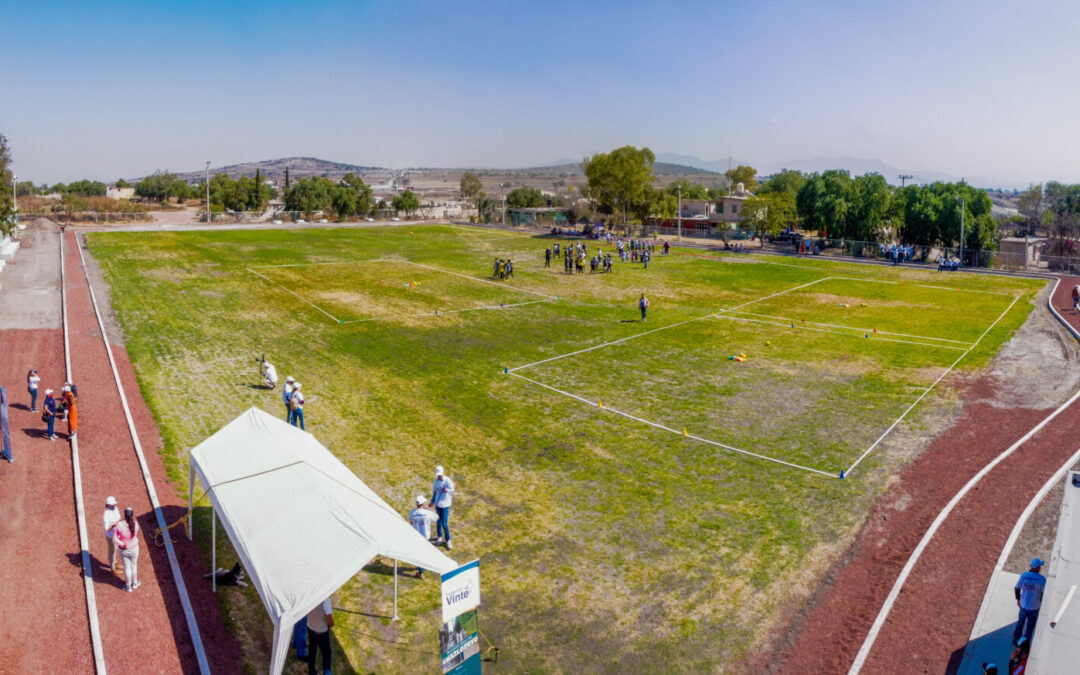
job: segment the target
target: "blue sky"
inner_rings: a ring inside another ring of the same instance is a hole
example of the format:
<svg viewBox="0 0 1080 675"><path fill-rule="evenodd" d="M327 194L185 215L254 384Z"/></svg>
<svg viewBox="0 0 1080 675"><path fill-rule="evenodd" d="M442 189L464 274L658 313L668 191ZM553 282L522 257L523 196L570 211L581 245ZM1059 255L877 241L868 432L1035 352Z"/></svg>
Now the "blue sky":
<svg viewBox="0 0 1080 675"><path fill-rule="evenodd" d="M194 170L210 160L216 165L299 154L379 166L524 166L633 144L664 152L755 164L827 156L878 158L898 167L1014 181L1080 180L1080 90L1075 86L1080 53L1080 3L928 2L472 2L191 2L34 3L0 0L0 23L9 28L0 42L0 132L9 137L18 173L37 182L142 175L157 169Z"/></svg>

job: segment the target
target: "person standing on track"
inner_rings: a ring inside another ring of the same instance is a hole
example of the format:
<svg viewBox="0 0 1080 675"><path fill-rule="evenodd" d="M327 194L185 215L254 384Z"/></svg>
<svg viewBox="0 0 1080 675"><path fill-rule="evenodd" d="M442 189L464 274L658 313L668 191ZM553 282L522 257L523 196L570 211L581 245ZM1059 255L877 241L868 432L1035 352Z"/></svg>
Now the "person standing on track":
<svg viewBox="0 0 1080 675"><path fill-rule="evenodd" d="M647 310L650 304L644 292L641 295L639 302L639 307L641 314L641 321L644 322L646 321Z"/></svg>
<svg viewBox="0 0 1080 675"><path fill-rule="evenodd" d="M1080 310L1080 284L1076 284L1072 290L1073 310Z"/></svg>
<svg viewBox="0 0 1080 675"><path fill-rule="evenodd" d="M31 398L31 412L37 412L37 402L40 378L36 369L29 371L27 378L27 384L28 392Z"/></svg>
<svg viewBox="0 0 1080 675"><path fill-rule="evenodd" d="M331 599L327 599L311 610L307 616L308 648L308 675L316 675L316 654L322 652L323 675L331 675L331 640L330 629L334 626Z"/></svg>
<svg viewBox="0 0 1080 675"><path fill-rule="evenodd" d="M70 384L66 384L62 389L62 398L67 415L68 429L68 438L70 439L75 437L77 433L78 420L77 409L77 397Z"/></svg>
<svg viewBox="0 0 1080 675"><path fill-rule="evenodd" d="M57 403L53 395L53 389L46 389L44 402L43 421L47 421L47 433L49 440L54 441L58 438L54 432L56 418L58 413Z"/></svg>
<svg viewBox="0 0 1080 675"><path fill-rule="evenodd" d="M120 551L120 555L123 565L126 582L123 587L124 591L131 592L141 585L141 581L138 580L137 565L139 553L139 543L138 539L139 527L134 518L132 507L127 507L124 511L124 519L115 524L113 537L117 547Z"/></svg>
<svg viewBox="0 0 1080 675"><path fill-rule="evenodd" d="M450 509L452 504L452 496L455 490L453 482L444 473L444 468L440 464L436 469L436 477L433 483L433 494L430 503L435 507L438 518L437 529L437 536L440 538L438 544L444 539L447 550L452 550L451 536L448 525Z"/></svg>
<svg viewBox="0 0 1080 675"><path fill-rule="evenodd" d="M431 524L438 522L439 518L431 509L425 506L426 501L423 495L417 495L415 499L416 507L409 513L409 521L413 526L426 540L430 541L431 537ZM418 567L416 575L417 579L423 579L423 567Z"/></svg>
<svg viewBox="0 0 1080 675"><path fill-rule="evenodd" d="M1014 588L1014 592L1019 610L1018 620L1013 632L1013 638L1014 644L1018 643L1022 635L1030 642L1034 633L1046 583L1046 578L1039 572L1045 561L1037 557L1031 560L1029 571L1022 574Z"/></svg>
<svg viewBox="0 0 1080 675"><path fill-rule="evenodd" d="M121 520L121 515L117 505L117 500L113 495L106 498L106 507L103 516L103 521L108 549L108 558L110 571L114 572L121 571L117 569L118 562L116 554L117 550L114 538L114 531L115 527Z"/></svg>

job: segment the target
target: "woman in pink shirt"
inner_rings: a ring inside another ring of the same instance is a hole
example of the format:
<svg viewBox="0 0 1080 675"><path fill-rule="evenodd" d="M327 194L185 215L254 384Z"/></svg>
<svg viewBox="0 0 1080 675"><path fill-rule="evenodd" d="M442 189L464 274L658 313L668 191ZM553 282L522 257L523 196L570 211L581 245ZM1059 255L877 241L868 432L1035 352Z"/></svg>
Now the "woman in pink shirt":
<svg viewBox="0 0 1080 675"><path fill-rule="evenodd" d="M124 570L126 582L123 587L125 591L131 592L141 584L137 574L137 563L139 552L139 544L138 539L139 527L133 516L133 509L129 507L124 510L124 519L117 523L113 531L113 538L119 551Z"/></svg>

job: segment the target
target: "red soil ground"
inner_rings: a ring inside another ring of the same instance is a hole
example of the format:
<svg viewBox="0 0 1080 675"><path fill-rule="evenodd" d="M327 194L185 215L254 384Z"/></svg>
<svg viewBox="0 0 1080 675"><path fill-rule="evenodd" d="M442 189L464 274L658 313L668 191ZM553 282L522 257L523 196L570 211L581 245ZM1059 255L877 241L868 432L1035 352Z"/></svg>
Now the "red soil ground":
<svg viewBox="0 0 1080 675"><path fill-rule="evenodd" d="M848 556L835 569L806 612L778 650L749 667L756 671L795 673L846 673L904 564L938 513L971 477L1052 411L1017 408L1006 410L981 402L967 405L960 420L900 474L900 481L878 500ZM1080 401L1065 411L989 473L949 516L913 570L878 637L863 670L867 673L936 673L957 671L995 562L1018 516L1040 487L1075 451L1080 438ZM1052 301L1071 324L1080 328L1080 313L1072 311L1069 295L1077 279L1063 278ZM965 399L988 399L997 383L986 376L968 385Z"/></svg>

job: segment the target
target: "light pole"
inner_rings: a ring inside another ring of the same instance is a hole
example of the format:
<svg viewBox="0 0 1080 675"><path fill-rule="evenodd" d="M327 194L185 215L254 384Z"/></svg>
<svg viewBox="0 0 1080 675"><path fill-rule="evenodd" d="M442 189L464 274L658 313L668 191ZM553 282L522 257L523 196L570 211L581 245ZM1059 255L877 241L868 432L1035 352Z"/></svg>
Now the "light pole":
<svg viewBox="0 0 1080 675"><path fill-rule="evenodd" d="M208 222L208 224L212 223L212 214L210 204L209 168L211 161L206 161L206 176L205 180L206 184L206 207Z"/></svg>
<svg viewBox="0 0 1080 675"><path fill-rule="evenodd" d="M681 184L677 186L678 195L677 232L677 241L681 243Z"/></svg>
<svg viewBox="0 0 1080 675"><path fill-rule="evenodd" d="M963 252L964 242L965 216L966 206L964 197L960 197L961 207L962 207L961 228L959 246L959 260L961 265L963 265Z"/></svg>
<svg viewBox="0 0 1080 675"><path fill-rule="evenodd" d="M14 174L12 176L13 202L14 220L14 224L17 229L18 226L18 218L17 195L17 182L18 176Z"/></svg>

